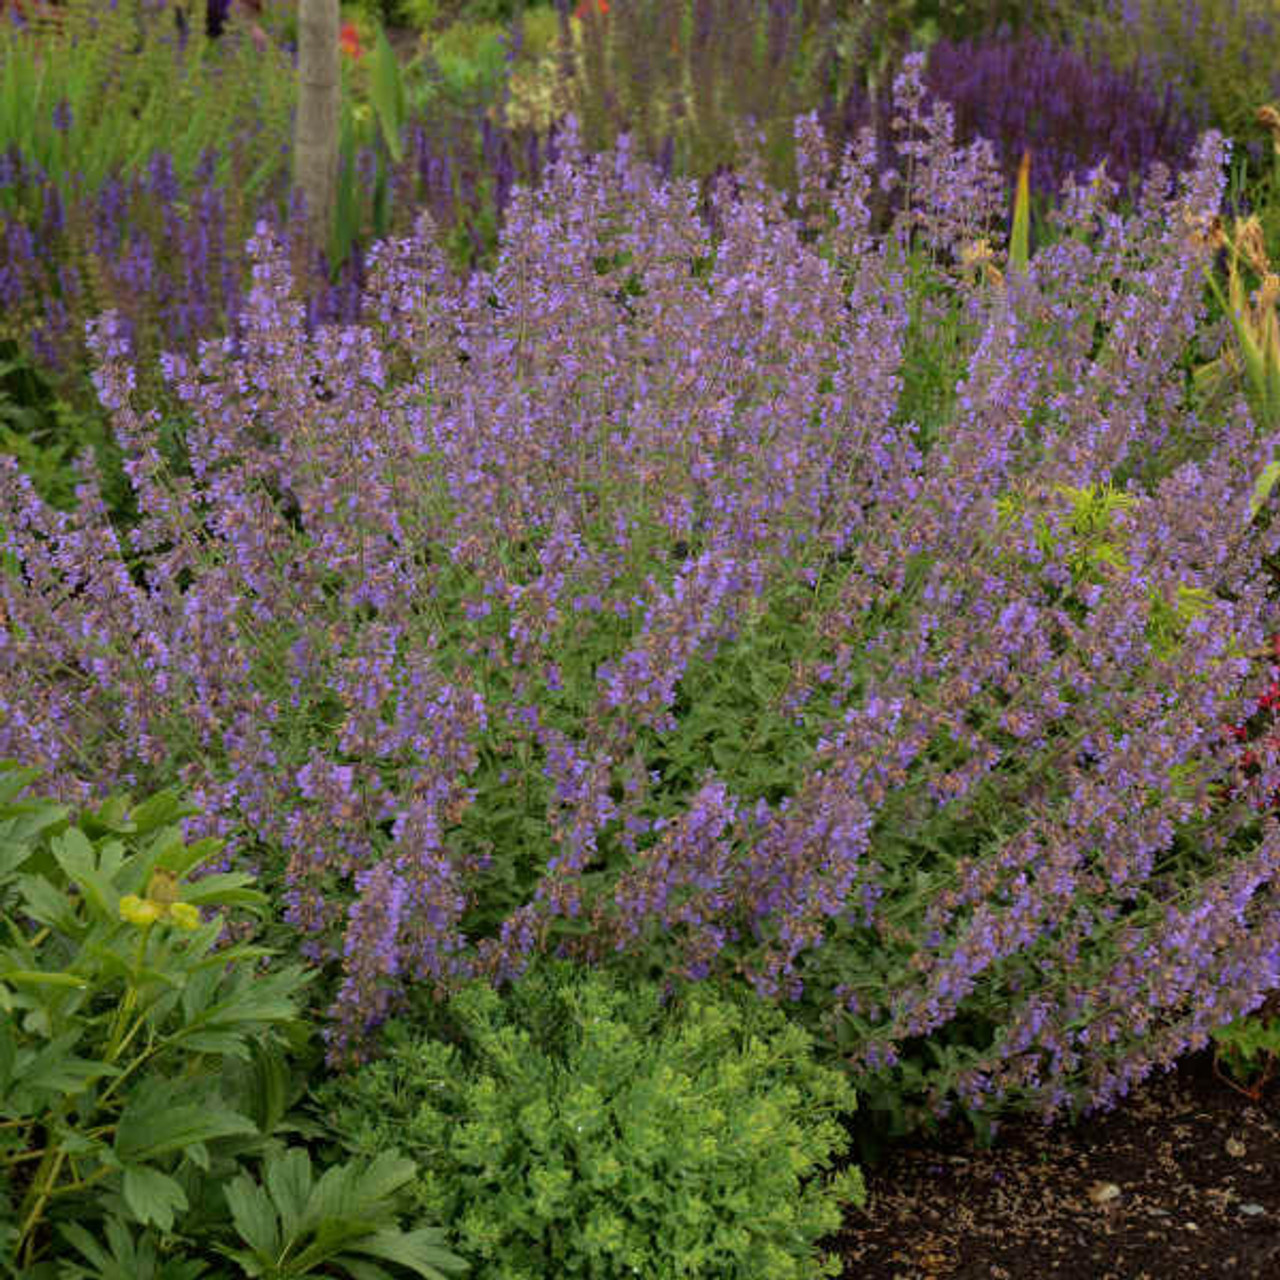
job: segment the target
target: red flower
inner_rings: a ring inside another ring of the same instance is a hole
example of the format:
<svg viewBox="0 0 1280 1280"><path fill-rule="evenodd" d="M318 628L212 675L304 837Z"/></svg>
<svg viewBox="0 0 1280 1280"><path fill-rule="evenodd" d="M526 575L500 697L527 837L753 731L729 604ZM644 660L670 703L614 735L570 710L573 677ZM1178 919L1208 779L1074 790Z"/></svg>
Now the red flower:
<svg viewBox="0 0 1280 1280"><path fill-rule="evenodd" d="M580 0L575 10L574 16L580 20L584 19L589 7L589 0ZM609 11L609 5L608 0L596 0L596 7L598 12L602 15L607 15Z"/></svg>
<svg viewBox="0 0 1280 1280"><path fill-rule="evenodd" d="M1264 712L1269 713L1266 724L1261 728L1260 735L1264 740L1275 741L1278 729L1276 712L1280 710L1280 680L1274 680L1257 701L1250 718ZM1249 742L1254 736L1247 720L1245 724L1221 726L1225 735L1238 742ZM1252 750L1246 750L1241 754L1236 767L1242 772L1259 765L1259 756ZM1280 658L1280 632L1271 638L1269 647L1275 657ZM1271 799L1271 807L1280 807L1280 793ZM1234 787L1228 785L1227 795L1234 793Z"/></svg>
<svg viewBox="0 0 1280 1280"><path fill-rule="evenodd" d="M340 46L343 53L357 60L363 56L364 51L360 44L358 31L353 23L344 23L340 32Z"/></svg>

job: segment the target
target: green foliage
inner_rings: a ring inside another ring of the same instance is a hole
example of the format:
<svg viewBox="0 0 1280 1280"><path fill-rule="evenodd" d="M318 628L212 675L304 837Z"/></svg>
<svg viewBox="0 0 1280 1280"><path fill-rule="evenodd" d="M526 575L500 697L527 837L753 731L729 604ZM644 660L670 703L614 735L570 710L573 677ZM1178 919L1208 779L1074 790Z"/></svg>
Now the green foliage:
<svg viewBox="0 0 1280 1280"><path fill-rule="evenodd" d="M62 1257L59 1264L59 1280L195 1280L208 1275L208 1266L198 1259L184 1258L166 1250L153 1231L145 1230L136 1237L130 1227L117 1218L110 1218L105 1225L105 1241L101 1241L78 1223L70 1222L58 1225L63 1242L82 1260Z"/></svg>
<svg viewBox="0 0 1280 1280"><path fill-rule="evenodd" d="M954 411L958 381L957 370L968 359L975 340L975 323L954 289L941 286L929 253L914 245L902 260L904 301L909 315L901 378L902 387L895 413L895 422L914 424L915 443L926 452L946 429Z"/></svg>
<svg viewBox="0 0 1280 1280"><path fill-rule="evenodd" d="M76 456L89 449L95 454L103 480L104 499L112 510L124 509L130 502L129 484L119 464L120 452L111 437L103 414L78 410L58 396L13 339L0 339L0 451L13 456L43 499L63 511L74 505L77 479L70 465Z"/></svg>
<svg viewBox="0 0 1280 1280"><path fill-rule="evenodd" d="M1215 1065L1220 1073L1226 1068L1228 1082L1256 1100L1265 1084L1272 1079L1280 1058L1280 1012L1273 997L1258 1012L1215 1029L1210 1034L1215 1046Z"/></svg>
<svg viewBox="0 0 1280 1280"><path fill-rule="evenodd" d="M97 1215L105 1203L126 1220L168 1232L189 1203L185 1180L209 1173L213 1160L256 1138L265 1115L254 1116L252 1094L280 1072L279 1051L299 1031L297 998L307 979L297 967L263 972L264 950L244 944L219 945L228 909L256 910L265 902L241 872L186 879L216 851L218 841L185 844L177 820L193 811L165 792L135 806L117 795L72 822L63 805L17 798L36 773L3 763L0 767L0 1009L0 1181L9 1198L2 1217L10 1265L29 1268L48 1244L48 1225Z"/></svg>
<svg viewBox="0 0 1280 1280"><path fill-rule="evenodd" d="M43 399L44 385L29 361L17 353L12 340L0 340L0 450L14 457L45 500L64 509L74 501L74 476L69 465L76 451L74 443L58 437L55 425L39 400Z"/></svg>
<svg viewBox="0 0 1280 1280"><path fill-rule="evenodd" d="M318 1179L313 1176L310 1157L303 1148L271 1149L263 1159L261 1181L244 1172L219 1189L227 1213L204 1227L193 1243L236 1265L238 1274L261 1280L304 1280L339 1274L355 1280L388 1280L407 1273L430 1280L465 1272L467 1264L440 1244L440 1232L434 1228L400 1229L395 1210L397 1192L414 1176L416 1165L388 1152L370 1162L352 1161L329 1167ZM116 1217L106 1221L103 1241L77 1223L58 1224L62 1239L84 1262L60 1261L59 1280L194 1280L209 1273L206 1261L175 1250L173 1237L159 1237L150 1227L139 1233Z"/></svg>
<svg viewBox="0 0 1280 1280"><path fill-rule="evenodd" d="M535 7L524 0L448 0L448 7L457 18L466 22L500 24L509 22L520 9Z"/></svg>
<svg viewBox="0 0 1280 1280"><path fill-rule="evenodd" d="M1056 487L1055 494L1065 499L1070 509L1068 528L1072 541L1066 558L1074 581L1079 584L1102 582L1107 568L1122 570L1127 567L1121 549L1124 534L1115 527L1116 516L1136 505L1136 499L1108 485L1079 488L1062 485ZM1023 516L1033 503L1028 495L1010 491L997 499L996 512L1000 528L1007 528ZM1037 546L1045 555L1054 555L1058 547L1058 537L1044 513L1033 517Z"/></svg>
<svg viewBox="0 0 1280 1280"><path fill-rule="evenodd" d="M418 1207L445 1222L457 1247L477 1260L475 1275L486 1280L539 1280L547 1276L694 1278L781 1280L838 1273L839 1263L820 1261L813 1246L841 1223L840 1202L862 1203L863 1185L855 1168L828 1179L818 1173L848 1142L837 1118L853 1110L854 1093L842 1074L815 1064L808 1036L773 1008L695 988L671 1010L663 1009L658 985L631 985L557 961L539 965L502 998L485 984L471 984L450 1001L445 1017L454 1043L423 1036L402 1022L388 1025L388 1057L318 1091L318 1101L356 1151L379 1151L394 1139L424 1166L412 1189Z"/></svg>
<svg viewBox="0 0 1280 1280"><path fill-rule="evenodd" d="M329 261L335 274L345 261L357 239L370 232L373 238L384 238L390 230L391 165L404 160L403 131L408 119L405 89L397 58L381 25L377 25L368 86L369 103L353 104L351 92L343 92L340 124L338 181ZM367 181L358 171L357 156L362 149L373 150L374 170L369 218L362 208L362 191Z"/></svg>
<svg viewBox="0 0 1280 1280"><path fill-rule="evenodd" d="M260 50L243 33L234 30L215 42L207 39L201 22L190 23L185 48L178 40L171 9L150 13L144 6L124 0L112 7L87 0L69 0L54 16L36 20L25 29L0 21L0 154L14 146L56 179L66 198L74 188L95 192L110 174L137 170L161 150L171 156L180 183L187 183L208 148L219 152L217 176L224 184L232 175L231 141L246 129L255 132L255 152L278 161L280 143L288 141L295 80L285 50L272 45ZM259 170L236 174L238 183L258 192L267 174Z"/></svg>
<svg viewBox="0 0 1280 1280"><path fill-rule="evenodd" d="M1053 490L1056 498L1065 500L1070 512L1065 524L1052 523L1046 513L1033 516L1037 546L1046 557L1063 556L1075 586L1104 585L1130 572L1125 553L1125 528L1117 518L1136 505L1136 498L1107 484L1080 488L1060 485ZM1179 584L1171 601L1154 585L1147 590L1148 620L1145 632L1156 657L1167 662L1176 656L1188 623L1206 610L1211 602L1207 590ZM1007 493L996 500L998 526L1006 529L1032 506L1025 494ZM1083 605L1072 597L1065 602L1083 618Z"/></svg>
<svg viewBox="0 0 1280 1280"><path fill-rule="evenodd" d="M423 32L433 29L439 20L440 10L439 0L397 0L393 15L400 23Z"/></svg>
<svg viewBox="0 0 1280 1280"><path fill-rule="evenodd" d="M386 1280L406 1272L433 1280L465 1270L465 1262L442 1247L436 1229L401 1230L396 1219L397 1192L415 1175L415 1164L392 1154L330 1166L315 1179L307 1151L281 1145L281 1133L315 1129L288 1116L304 1088L285 1058L304 1049L307 1033L296 1002L308 979L297 968L263 969L266 950L225 938L240 929L227 910L256 910L266 903L244 874L208 872L191 881L221 842L184 843L176 821L194 811L163 792L134 807L121 795L72 820L63 805L18 797L37 774L0 761L0 1011L0 1273L44 1280L195 1280L209 1270L198 1254L214 1250L248 1276L281 1280L340 1273L358 1280ZM245 1159L261 1159L260 1181L244 1170Z"/></svg>
<svg viewBox="0 0 1280 1280"><path fill-rule="evenodd" d="M441 1232L431 1227L405 1232L396 1223L391 1196L415 1176L416 1164L390 1153L382 1153L367 1165L357 1160L329 1168L318 1180L313 1178L310 1159L304 1150L296 1149L266 1158L261 1183L244 1173L225 1190L235 1227L247 1248L222 1248L224 1255L238 1263L245 1275L270 1280L324 1276L334 1267L355 1280L387 1280L388 1272L369 1259L392 1263L428 1280L443 1280L444 1275L465 1271L467 1265L440 1245Z"/></svg>
<svg viewBox="0 0 1280 1280"><path fill-rule="evenodd" d="M416 111L425 111L438 101L455 106L489 103L497 97L506 69L506 29L495 22L469 21L454 24L430 39L421 62L412 99Z"/></svg>

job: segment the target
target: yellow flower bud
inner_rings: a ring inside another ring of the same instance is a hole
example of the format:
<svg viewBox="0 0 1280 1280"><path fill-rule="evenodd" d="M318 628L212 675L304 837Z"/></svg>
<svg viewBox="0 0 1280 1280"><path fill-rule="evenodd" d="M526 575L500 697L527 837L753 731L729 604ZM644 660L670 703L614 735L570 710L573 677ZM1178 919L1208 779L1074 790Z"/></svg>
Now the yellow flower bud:
<svg viewBox="0 0 1280 1280"><path fill-rule="evenodd" d="M127 922L142 927L150 925L160 918L164 909L159 903L132 895L125 895L120 899L119 910L121 918Z"/></svg>
<svg viewBox="0 0 1280 1280"><path fill-rule="evenodd" d="M147 897L157 903L163 906L176 902L179 895L178 879L172 872L162 869L158 869L153 873L147 888Z"/></svg>
<svg viewBox="0 0 1280 1280"><path fill-rule="evenodd" d="M175 924L185 929L194 930L200 926L200 917L198 909L192 904L181 902L176 902L169 908L169 915Z"/></svg>

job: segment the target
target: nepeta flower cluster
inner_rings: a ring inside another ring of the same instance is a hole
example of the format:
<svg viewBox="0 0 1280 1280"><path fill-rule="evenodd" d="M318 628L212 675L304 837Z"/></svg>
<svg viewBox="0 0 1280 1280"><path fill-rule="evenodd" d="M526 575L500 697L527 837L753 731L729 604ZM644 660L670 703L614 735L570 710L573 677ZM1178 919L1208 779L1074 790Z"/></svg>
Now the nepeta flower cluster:
<svg viewBox="0 0 1280 1280"><path fill-rule="evenodd" d="M99 388L124 449L142 523L118 537L86 472L75 513L49 511L11 464L0 470L0 518L11 571L0 574L0 754L33 761L74 799L122 784L178 783L209 814L190 833L229 836L234 857L258 863L311 958L338 974L330 1051L349 1055L414 985L516 977L537 951L660 969L672 978L742 977L765 998L791 1000L863 1072L864 1090L925 1090L934 1109L1027 1097L1049 1112L1074 1099L1104 1104L1280 982L1280 919L1270 895L1280 863L1280 826L1254 803L1280 784L1274 752L1230 795L1239 745L1219 741L1270 678L1254 654L1277 628L1264 563L1280 533L1248 517L1253 480L1276 450L1238 401L1223 421L1200 422L1187 405L1182 360L1196 328L1208 249L1198 229L1221 201L1223 142L1209 135L1179 182L1155 170L1130 217L1112 212L1105 177L1071 189L1055 242L996 287L960 267L967 245L999 223L1005 202L989 146L957 147L946 107L926 108L918 58L897 83L899 139L912 170L887 174L870 137L834 155L813 117L797 121L798 217L752 164L702 212L694 184L668 181L627 148L588 159L571 130L539 188L515 187L495 269L460 278L449 269L430 221L372 253L364 325L308 327L280 246L263 227L237 334L164 366L187 415L187 468L167 469L116 318L95 327ZM913 289L944 299L966 353L943 429L932 436L900 411L914 358ZM870 226L873 193L899 182L911 199L886 235Z"/></svg>

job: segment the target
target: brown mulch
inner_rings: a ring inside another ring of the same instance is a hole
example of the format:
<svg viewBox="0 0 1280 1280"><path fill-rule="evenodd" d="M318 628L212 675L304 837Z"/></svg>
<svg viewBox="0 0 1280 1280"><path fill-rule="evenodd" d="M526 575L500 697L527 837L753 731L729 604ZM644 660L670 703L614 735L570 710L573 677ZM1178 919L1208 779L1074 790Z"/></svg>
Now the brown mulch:
<svg viewBox="0 0 1280 1280"><path fill-rule="evenodd" d="M850 1211L841 1234L826 1244L843 1258L849 1280L1179 1280L1196 1277L1280 1280L1280 1081L1267 1084L1255 1102L1230 1087L1216 1074L1210 1051L1188 1057L1172 1073L1156 1073L1111 1112L1087 1118L1074 1128L1011 1120L1000 1127L993 1149L984 1152L955 1125L934 1139L916 1139L896 1148L866 1173L869 1196L865 1209Z"/></svg>

